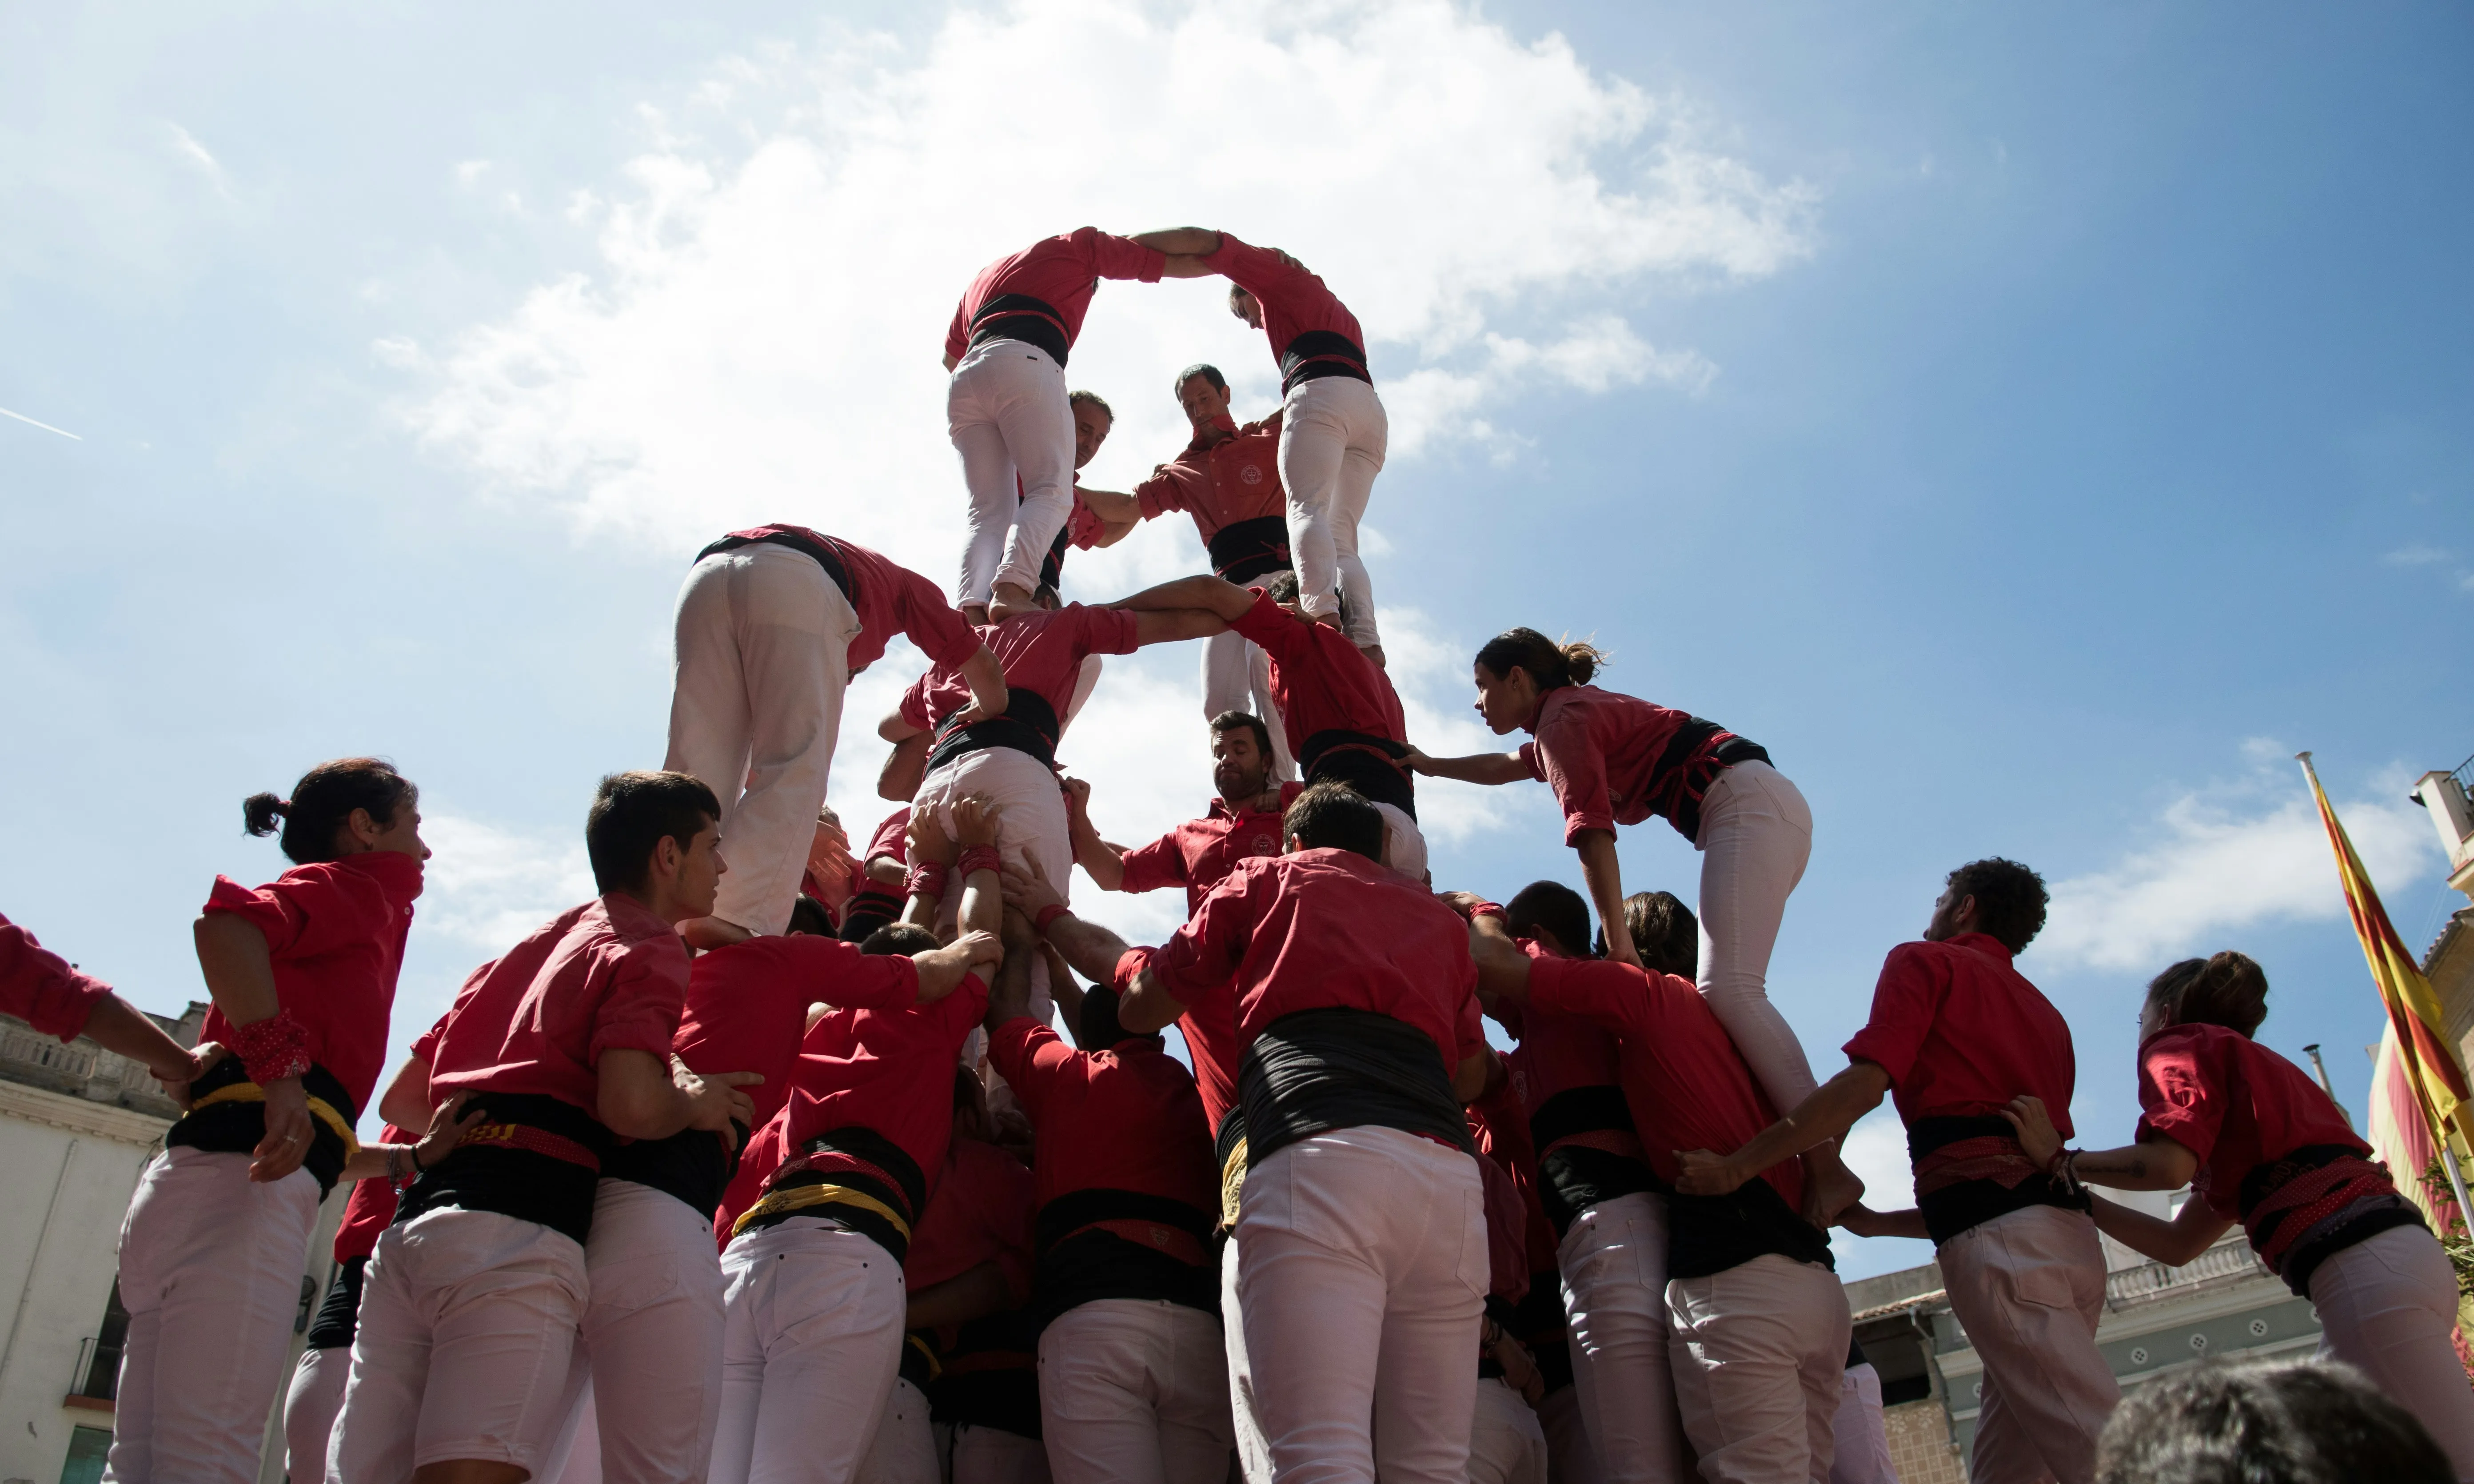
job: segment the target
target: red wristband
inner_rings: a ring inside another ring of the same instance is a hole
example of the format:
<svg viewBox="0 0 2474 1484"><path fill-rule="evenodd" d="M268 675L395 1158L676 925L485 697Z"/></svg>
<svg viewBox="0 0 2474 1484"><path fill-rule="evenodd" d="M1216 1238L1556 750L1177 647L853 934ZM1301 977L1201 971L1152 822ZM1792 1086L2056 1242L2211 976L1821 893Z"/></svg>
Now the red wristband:
<svg viewBox="0 0 2474 1484"><path fill-rule="evenodd" d="M1045 936L1053 924L1059 918L1070 914L1070 908L1062 903L1054 903L1040 909L1034 915L1033 923L1036 931Z"/></svg>
<svg viewBox="0 0 2474 1484"><path fill-rule="evenodd" d="M1472 921L1481 916L1492 917L1500 921L1508 921L1508 914L1503 907L1492 902L1481 901L1471 907L1467 917Z"/></svg>
<svg viewBox="0 0 2474 1484"><path fill-rule="evenodd" d="M1120 957L1111 977L1111 986L1122 993L1128 991L1141 972L1151 961L1152 950L1146 947L1130 948Z"/></svg>
<svg viewBox="0 0 2474 1484"><path fill-rule="evenodd" d="M906 879L906 895L940 899L946 894L949 867L935 863L922 863L910 868Z"/></svg>
<svg viewBox="0 0 2474 1484"><path fill-rule="evenodd" d="M1001 872L1003 864L1001 854L994 845L975 845L962 850L955 869L964 880L977 871Z"/></svg>
<svg viewBox="0 0 2474 1484"><path fill-rule="evenodd" d="M262 1086L266 1082L303 1076L313 1066L306 1048L307 1031L285 1010L269 1018L233 1029L230 1038L230 1049L239 1057L250 1081Z"/></svg>

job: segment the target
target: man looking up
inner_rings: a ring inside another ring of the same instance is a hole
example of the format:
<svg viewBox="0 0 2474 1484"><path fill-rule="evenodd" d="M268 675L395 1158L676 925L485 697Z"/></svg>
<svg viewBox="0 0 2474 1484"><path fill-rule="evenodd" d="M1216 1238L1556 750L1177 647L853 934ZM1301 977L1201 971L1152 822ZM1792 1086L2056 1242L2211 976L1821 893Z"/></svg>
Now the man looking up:
<svg viewBox="0 0 2474 1484"><path fill-rule="evenodd" d="M1890 1091L1908 1132L1917 1198L1955 1314L1983 1357L1982 1408L1968 1474L1983 1484L2017 1484L2047 1477L2082 1484L2096 1476L2096 1443L2121 1393L2094 1340L2104 1299L2106 1267L2085 1192L2068 1188L2029 1158L2002 1111L2021 1093L2042 1098L2066 1140L2075 1061L2068 1022L2012 963L2045 923L2048 896L2041 877L2015 862L1996 858L1970 863L1952 872L1920 942L1901 943L1885 959L1867 1025L1844 1046L1851 1064L1785 1116L1733 1153L1686 1152L1676 1188L1688 1195L1720 1195L1736 1189L1757 1170L1844 1133Z"/></svg>
<svg viewBox="0 0 2474 1484"><path fill-rule="evenodd" d="M1307 788L1286 813L1284 855L1242 861L1162 948L1134 952L1111 931L1076 919L1042 883L1015 872L1007 891L1077 970L1119 990L1118 1024L1130 1035L1161 1030L1205 995L1233 991L1244 1060L1239 1083L1249 1151L1235 1229L1241 1316L1273 1471L1281 1478L1465 1484L1468 1432L1437 1421L1468 1417L1474 1404L1479 1322L1489 1271L1480 1180L1462 1102L1483 1090L1492 1062L1479 1027L1467 929L1421 887L1378 864L1384 816L1354 791L1330 784Z"/></svg>

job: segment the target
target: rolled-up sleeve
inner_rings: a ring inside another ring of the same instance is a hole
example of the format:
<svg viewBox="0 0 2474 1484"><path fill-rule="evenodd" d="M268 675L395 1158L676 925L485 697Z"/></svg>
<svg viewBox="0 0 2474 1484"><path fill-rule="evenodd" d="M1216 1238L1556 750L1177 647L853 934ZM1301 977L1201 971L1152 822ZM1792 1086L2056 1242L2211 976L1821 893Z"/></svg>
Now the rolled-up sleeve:
<svg viewBox="0 0 2474 1484"><path fill-rule="evenodd" d="M690 980L689 964L680 943L672 941L635 944L616 954L611 969L612 983L595 1014L587 1058L595 1067L604 1054L611 1049L638 1049L667 1061L683 1011Z"/></svg>
<svg viewBox="0 0 2474 1484"><path fill-rule="evenodd" d="M79 970L41 946L32 934L0 916L0 1010L29 1023L37 1033L72 1042L84 1030L96 1004L112 994L108 984Z"/></svg>
<svg viewBox="0 0 2474 1484"><path fill-rule="evenodd" d="M1240 867L1215 887L1186 922L1150 959L1154 977L1180 1004L1191 1005L1201 993L1231 984L1259 912L1249 889L1257 874Z"/></svg>
<svg viewBox="0 0 2474 1484"><path fill-rule="evenodd" d="M1923 952L1922 944L1902 944L1890 950L1879 980L1867 1024L1842 1047L1849 1058L1868 1060L1880 1066L1896 1085L1905 1083L1936 1017L1940 1000L1948 985L1946 971L1936 957Z"/></svg>
<svg viewBox="0 0 2474 1484"><path fill-rule="evenodd" d="M1166 265L1166 254L1129 239L1084 227L1070 234L1096 276L1106 279L1153 282L1160 280Z"/></svg>

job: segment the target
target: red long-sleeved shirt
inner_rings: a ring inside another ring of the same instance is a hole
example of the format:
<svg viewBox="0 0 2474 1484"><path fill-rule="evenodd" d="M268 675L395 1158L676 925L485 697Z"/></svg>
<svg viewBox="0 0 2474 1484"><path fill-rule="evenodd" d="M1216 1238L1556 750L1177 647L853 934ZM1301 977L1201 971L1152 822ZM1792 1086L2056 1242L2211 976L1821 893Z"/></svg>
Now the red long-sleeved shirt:
<svg viewBox="0 0 2474 1484"><path fill-rule="evenodd" d="M1270 684L1293 754L1303 752L1305 742L1320 732L1338 728L1405 743L1405 723L1400 701L1388 677L1338 628L1296 618L1257 588L1254 606L1231 624L1232 629L1263 649L1269 659Z"/></svg>
<svg viewBox="0 0 2474 1484"><path fill-rule="evenodd" d="M976 276L958 305L945 345L945 354L958 362L968 352L974 316L991 301L1007 295L1022 295L1039 301L1056 313L1055 323L1069 348L1075 342L1101 278L1157 282L1167 262L1165 254L1088 226L1043 240L987 265Z"/></svg>
<svg viewBox="0 0 2474 1484"><path fill-rule="evenodd" d="M1691 715L1593 686L1559 686L1542 698L1530 741L1517 753L1532 777L1550 784L1565 815L1564 840L1571 845L1585 830L1635 824L1675 807L1674 786L1734 734L1719 731L1703 740L1687 756L1668 761L1664 755L1679 730L1695 722Z"/></svg>
<svg viewBox="0 0 2474 1484"><path fill-rule="evenodd" d="M1121 1190L1176 1200L1206 1213L1218 1210L1219 1193L1212 1137L1193 1077L1152 1040L1128 1041L1110 1051L1085 1052L1066 1044L1053 1029L1022 1015L998 1026L989 1042L989 1059L1018 1097L1037 1134L1034 1167L1039 1205L1084 1188Z"/></svg>
<svg viewBox="0 0 2474 1484"><path fill-rule="evenodd" d="M2012 966L2011 952L1989 935L1970 933L1938 942L1902 942L1889 952L1879 980L1868 1023L1843 1046L1849 1058L1870 1060L1889 1074L1900 1117L1910 1127L1926 1117L1992 1117L2022 1093L2042 1098L2058 1133L2066 1140L2074 1136L2070 1114L2075 1073L2070 1028L2058 1010Z"/></svg>
<svg viewBox="0 0 2474 1484"><path fill-rule="evenodd" d="M1158 982L1189 1008L1224 985L1235 988L1237 1043L1241 1054L1273 1022L1297 1010L1342 1007L1380 1013L1414 1027L1433 1039L1447 1076L1483 1044L1465 923L1420 886L1350 850L1313 849L1240 862L1150 961Z"/></svg>
<svg viewBox="0 0 2474 1484"><path fill-rule="evenodd" d="M1275 361L1281 359L1299 335L1318 330L1342 334L1362 352L1366 344L1358 321L1316 275L1268 250L1251 246L1224 231L1220 250L1202 259L1206 265L1251 294L1261 306L1263 327Z"/></svg>
<svg viewBox="0 0 2474 1484"><path fill-rule="evenodd" d="M995 1262L1006 1283L1007 1304L1018 1307L1030 1294L1033 1262L1034 1180L1031 1173L1007 1152L976 1138L952 1139L942 1166L934 1172L934 1191L912 1233L904 1267L907 1291L914 1294L960 1276L986 1262ZM952 1344L951 1330L940 1335L940 1344Z"/></svg>
<svg viewBox="0 0 2474 1484"><path fill-rule="evenodd" d="M2257 1167L2310 1146L2341 1146L2366 1157L2373 1153L2309 1075L2274 1052L2225 1027L2189 1023L2161 1031L2141 1046L2139 1094L2144 1112L2135 1137L2162 1134L2191 1150L2201 1161L2192 1185L2219 1216L2239 1217L2242 1185Z"/></svg>
<svg viewBox="0 0 2474 1484"><path fill-rule="evenodd" d="M252 889L219 875L203 911L208 914L231 914L258 929L267 941L279 1002L305 1031L309 1059L334 1076L353 1102L353 1112L366 1108L383 1066L391 1010L414 902L423 889L423 862L413 855L375 849L330 862L292 867L272 883ZM208 1010L200 1038L230 1044L233 1029L219 1007Z"/></svg>
<svg viewBox="0 0 2474 1484"><path fill-rule="evenodd" d="M1150 520L1172 511L1190 515L1205 547L1221 529L1245 520L1286 516L1286 498L1278 476L1277 456L1281 419L1276 413L1271 419L1243 426L1234 435L1207 448L1197 441L1132 489L1142 519Z"/></svg>
<svg viewBox="0 0 2474 1484"><path fill-rule="evenodd" d="M1070 604L1055 610L1032 610L977 629L978 635L1003 665L1008 689L1031 692L1047 700L1060 722L1067 717L1084 659L1092 654L1130 654L1137 646L1137 616L1131 612ZM939 666L917 679L903 693L898 707L905 721L923 730L933 728L970 703L973 693L958 668Z"/></svg>
<svg viewBox="0 0 2474 1484"><path fill-rule="evenodd" d="M910 1156L932 1190L952 1135L953 1071L963 1040L985 1013L987 987L977 975L967 975L958 988L929 1006L915 1006L915 979L900 993L887 982L882 999L867 1005L864 987L854 983L840 986L847 1005L825 1015L806 1034L786 1111L784 1145L794 1152L821 1133L846 1126L862 1126L890 1140Z"/></svg>
<svg viewBox="0 0 2474 1484"><path fill-rule="evenodd" d="M109 985L71 966L57 955L44 949L31 933L0 916L0 1010L25 1021L37 1032L69 1042L81 1034L96 1004L112 993Z"/></svg>
<svg viewBox="0 0 2474 1484"><path fill-rule="evenodd" d="M612 1048L641 1051L667 1061L691 979L689 953L673 926L627 894L614 893L571 909L539 929L502 958L473 972L434 1037L429 1084L437 1102L468 1090L550 1095L597 1118L598 1059Z"/></svg>
<svg viewBox="0 0 2474 1484"><path fill-rule="evenodd" d="M755 1106L750 1127L762 1127L788 1102L803 1038L806 1009L811 1002L901 1007L916 996L917 973L912 960L899 955L863 956L855 945L813 935L763 936L698 956L672 1050L697 1073L758 1072L765 1081L746 1087Z"/></svg>

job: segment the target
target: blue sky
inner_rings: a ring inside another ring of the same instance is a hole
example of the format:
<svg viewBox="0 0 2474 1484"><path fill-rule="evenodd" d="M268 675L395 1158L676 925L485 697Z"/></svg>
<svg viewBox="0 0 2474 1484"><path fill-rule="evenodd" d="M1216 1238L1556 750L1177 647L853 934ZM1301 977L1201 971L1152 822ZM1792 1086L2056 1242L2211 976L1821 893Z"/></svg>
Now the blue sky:
<svg viewBox="0 0 2474 1484"><path fill-rule="evenodd" d="M734 7L722 22L654 7L10 9L0 21L0 406L78 436L0 418L0 658L15 696L0 760L20 780L0 909L157 1010L201 993L185 926L214 872L263 880L280 859L238 833L237 800L344 751L384 752L422 783L438 850L398 1010L399 1042L427 1024L467 970L583 892L579 820L597 774L661 761L669 600L694 548L736 523L780 517L861 537L945 578L961 515L934 343L973 268L1051 231L1206 223L1286 247L1324 273L1366 320L1395 438L1369 520L1397 676L1429 746L1475 747L1464 667L1478 641L1512 622L1593 635L1617 656L1605 683L1710 717L1763 742L1814 805L1817 846L1773 965L1773 989L1825 1072L1862 1014L1882 951L1920 929L1943 871L1985 853L2023 858L2056 884L2055 925L2023 962L2074 1021L2084 1134L2127 1136L2138 986L2174 956L2240 945L2271 973L2270 1045L2324 1042L2341 1096L2359 1112L2380 1019L2289 755L2310 746L2413 945L2456 904L2410 781L2474 751L2461 639L2474 605L2474 207L2473 23L2457 8L2082 8L2064 17L1961 7ZM1107 286L1072 371L1122 414L1090 482L1123 489L1181 441L1166 379L1190 359L1218 359L1252 416L1273 401L1268 354L1200 285ZM1117 661L1066 750L1115 838L1147 839L1208 793L1190 653ZM1578 881L1542 790L1428 788L1440 882L1502 893L1540 875ZM1069 572L1070 596L1098 599L1201 565L1193 534L1160 523ZM857 688L833 797L859 825L875 819L869 726L916 658L899 649ZM1660 823L1624 835L1627 883L1690 891L1698 858ZM1092 914L1149 935L1173 921L1167 900L1101 898ZM1918 1260L1906 1244L1845 1244L1851 1275ZM1868 1170L1899 1165L1896 1128L1872 1124Z"/></svg>

